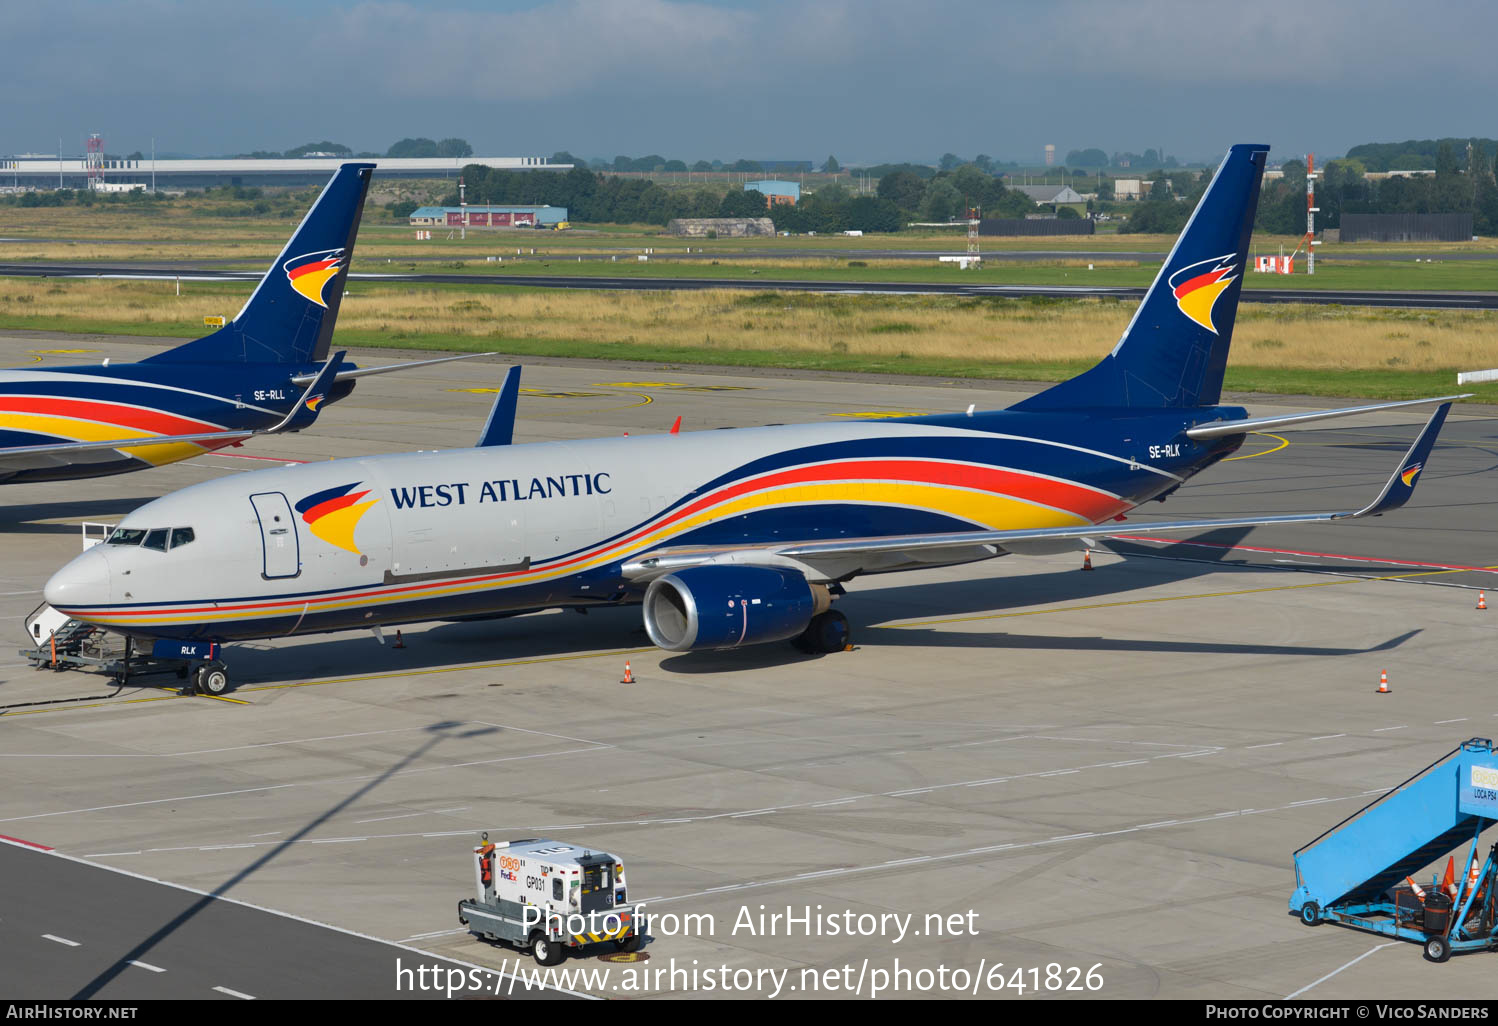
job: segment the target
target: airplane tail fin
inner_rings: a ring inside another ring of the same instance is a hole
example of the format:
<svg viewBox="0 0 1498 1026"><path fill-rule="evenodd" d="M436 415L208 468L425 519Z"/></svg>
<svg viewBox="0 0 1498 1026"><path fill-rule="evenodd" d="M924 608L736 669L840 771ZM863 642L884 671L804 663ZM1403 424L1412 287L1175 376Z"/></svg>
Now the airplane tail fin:
<svg viewBox="0 0 1498 1026"><path fill-rule="evenodd" d="M1098 364L1082 374L1016 404L1012 409L1029 411L1099 407L1152 409L1212 406L1219 402L1268 146L1239 143L1230 149L1114 350Z"/></svg>
<svg viewBox="0 0 1498 1026"><path fill-rule="evenodd" d="M374 163L347 163L340 166L238 314L227 325L209 335L150 358L144 362L199 363L264 363L306 365L326 360Z"/></svg>

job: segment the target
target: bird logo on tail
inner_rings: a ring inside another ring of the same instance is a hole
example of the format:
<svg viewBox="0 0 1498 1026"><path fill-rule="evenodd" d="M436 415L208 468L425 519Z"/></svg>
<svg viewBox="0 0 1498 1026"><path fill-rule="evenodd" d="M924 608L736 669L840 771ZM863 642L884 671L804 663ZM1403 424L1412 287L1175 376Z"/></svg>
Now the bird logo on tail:
<svg viewBox="0 0 1498 1026"><path fill-rule="evenodd" d="M346 250L340 248L310 253L295 257L285 262L283 268L291 287L305 298L318 305L327 308L323 293L328 282L342 270L346 263Z"/></svg>
<svg viewBox="0 0 1498 1026"><path fill-rule="evenodd" d="M1213 311L1218 298L1236 278L1233 273L1236 268L1234 253L1194 263L1178 271L1168 279L1172 294L1180 311L1194 322L1214 334L1218 333L1213 318Z"/></svg>

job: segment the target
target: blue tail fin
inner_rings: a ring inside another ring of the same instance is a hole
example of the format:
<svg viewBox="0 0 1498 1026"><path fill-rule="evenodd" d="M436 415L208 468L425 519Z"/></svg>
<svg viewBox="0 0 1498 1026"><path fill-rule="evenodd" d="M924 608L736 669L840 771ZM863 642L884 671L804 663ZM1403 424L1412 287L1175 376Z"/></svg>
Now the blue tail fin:
<svg viewBox="0 0 1498 1026"><path fill-rule="evenodd" d="M1153 409L1210 406L1219 402L1268 146L1239 144L1230 149L1113 352L1091 369L1013 406L1017 411L1101 407Z"/></svg>
<svg viewBox="0 0 1498 1026"><path fill-rule="evenodd" d="M326 186L240 312L228 325L209 335L150 358L146 362L246 363L309 364L326 360L374 164L363 163L344 163Z"/></svg>

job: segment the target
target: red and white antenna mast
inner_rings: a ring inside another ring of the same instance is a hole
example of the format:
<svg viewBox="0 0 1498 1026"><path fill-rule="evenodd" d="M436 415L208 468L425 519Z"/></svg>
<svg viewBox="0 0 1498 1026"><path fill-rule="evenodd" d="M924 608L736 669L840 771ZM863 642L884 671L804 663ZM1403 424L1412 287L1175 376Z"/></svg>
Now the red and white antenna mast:
<svg viewBox="0 0 1498 1026"><path fill-rule="evenodd" d="M103 157L104 151L102 138L100 134L94 133L89 136L86 146L86 165L87 187L92 190L97 189L103 184Z"/></svg>

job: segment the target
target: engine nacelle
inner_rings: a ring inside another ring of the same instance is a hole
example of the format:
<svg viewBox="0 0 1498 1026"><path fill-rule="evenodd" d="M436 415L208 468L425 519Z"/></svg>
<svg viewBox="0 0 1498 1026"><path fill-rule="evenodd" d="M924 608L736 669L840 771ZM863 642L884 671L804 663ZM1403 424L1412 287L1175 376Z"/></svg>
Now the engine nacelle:
<svg viewBox="0 0 1498 1026"><path fill-rule="evenodd" d="M710 565L687 568L656 579L648 586L643 604L644 625L652 642L662 649L679 652L709 649L721 649L786 640L803 632L814 616L828 608L831 600L827 587L812 584L796 571L738 565Z"/></svg>

